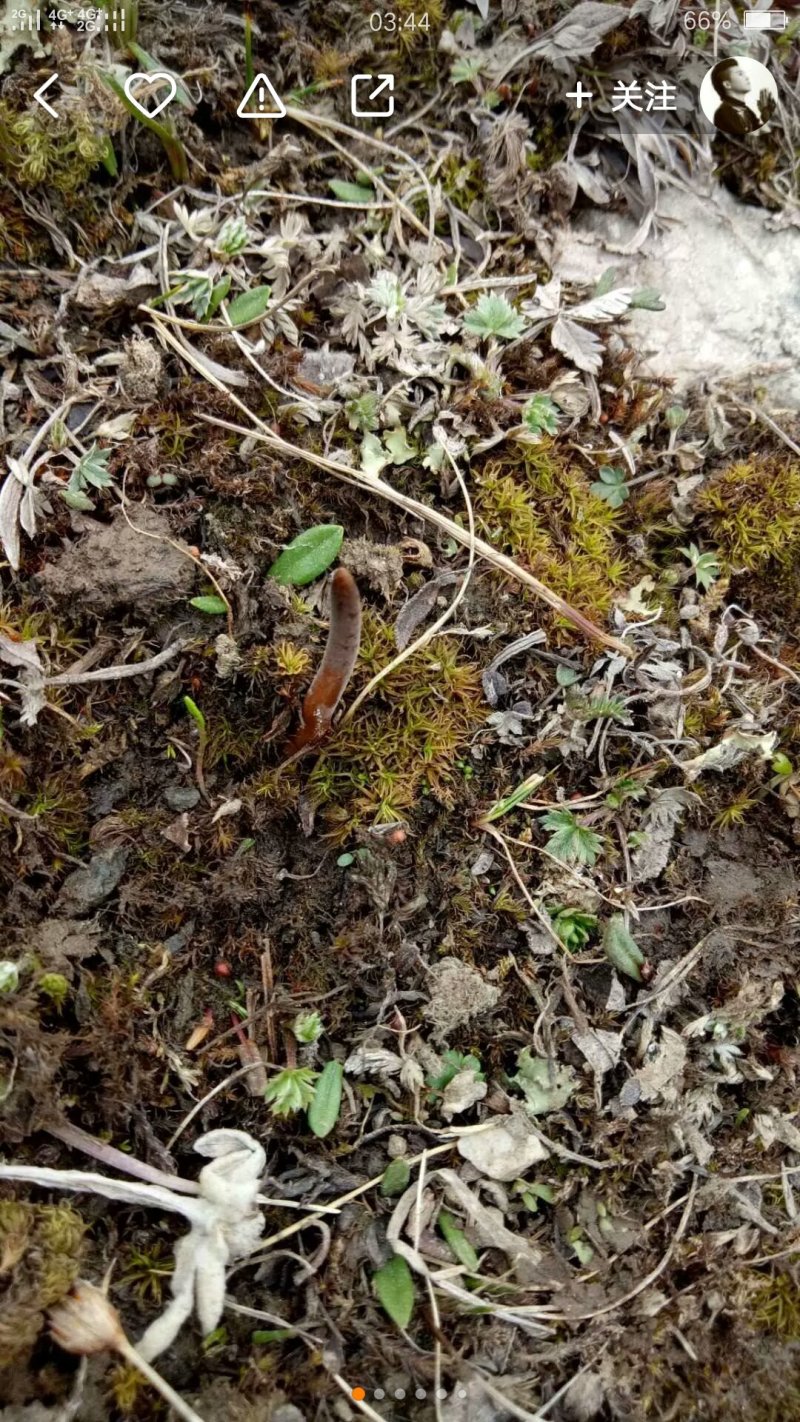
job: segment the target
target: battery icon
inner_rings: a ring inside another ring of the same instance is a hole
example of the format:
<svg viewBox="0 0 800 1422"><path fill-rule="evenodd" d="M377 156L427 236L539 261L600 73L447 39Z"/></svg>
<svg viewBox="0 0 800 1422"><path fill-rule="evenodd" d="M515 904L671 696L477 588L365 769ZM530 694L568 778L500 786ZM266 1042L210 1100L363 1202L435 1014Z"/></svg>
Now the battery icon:
<svg viewBox="0 0 800 1422"><path fill-rule="evenodd" d="M745 29L765 31L782 31L786 29L788 21L787 13L783 11L747 10L744 14L744 25Z"/></svg>

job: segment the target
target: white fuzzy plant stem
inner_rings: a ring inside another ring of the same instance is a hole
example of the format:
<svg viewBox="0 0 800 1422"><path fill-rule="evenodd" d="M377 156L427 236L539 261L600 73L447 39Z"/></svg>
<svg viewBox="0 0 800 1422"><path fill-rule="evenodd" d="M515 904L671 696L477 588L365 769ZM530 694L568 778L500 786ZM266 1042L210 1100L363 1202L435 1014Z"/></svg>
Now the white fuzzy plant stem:
<svg viewBox="0 0 800 1422"><path fill-rule="evenodd" d="M190 1232L178 1241L175 1251L175 1266L171 1282L172 1300L162 1314L150 1325L136 1346L138 1355L148 1363L169 1347L194 1310L204 1335L215 1330L223 1313L227 1264L249 1257L259 1245L265 1222L256 1202L266 1162L265 1149L245 1131L220 1129L201 1136L194 1144L194 1150L210 1159L200 1172L197 1197L178 1194L163 1186L120 1180L90 1172L57 1170L30 1166L0 1164L0 1179L31 1183L46 1188L94 1193L122 1203L143 1205L180 1214L190 1222Z"/></svg>

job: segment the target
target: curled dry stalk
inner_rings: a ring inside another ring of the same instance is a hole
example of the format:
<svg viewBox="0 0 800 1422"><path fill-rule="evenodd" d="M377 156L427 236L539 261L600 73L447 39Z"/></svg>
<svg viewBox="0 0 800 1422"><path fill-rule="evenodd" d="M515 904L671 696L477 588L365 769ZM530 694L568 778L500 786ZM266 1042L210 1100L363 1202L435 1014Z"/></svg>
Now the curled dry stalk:
<svg viewBox="0 0 800 1422"><path fill-rule="evenodd" d="M466 505L470 537L468 565L455 595L449 604L433 624L383 668L375 674L351 704L340 720L340 725L349 720L360 706L372 693L379 683L430 642L453 616L466 593L473 572L475 560L475 539L474 510L464 479L450 451L443 445L445 453L451 464Z"/></svg>
<svg viewBox="0 0 800 1422"><path fill-rule="evenodd" d="M358 141L399 160L405 166L410 166L417 175L426 194L428 206L428 224L427 229L409 208L392 191L377 174L371 174L374 185L397 208L412 227L427 238L428 250L432 249L435 239L435 204L430 181L421 166L405 150L367 133L361 132L342 122L321 114L313 114L293 106L286 108L286 116L317 134L320 130L328 136L327 141L350 163L354 162L352 152L329 137L331 132L340 133L351 142Z"/></svg>
<svg viewBox="0 0 800 1422"><path fill-rule="evenodd" d="M613 650L630 660L633 654L630 647L619 639L612 636L550 589L520 564L457 523L439 510L404 494L379 477L370 476L358 469L296 445L280 437L205 367L188 341L168 328L156 312L145 306L141 310L153 321L160 340L190 364L199 374L227 397L250 421L252 428L245 428L232 422L201 413L200 419L248 438L258 439L276 452L326 470L353 487L380 497L400 508L410 515L436 527L467 548L474 546L474 553L532 591L558 615L568 621L588 639Z"/></svg>
<svg viewBox="0 0 800 1422"><path fill-rule="evenodd" d="M125 1362L137 1369L185 1422L204 1422L199 1414L186 1402L142 1355L126 1336L119 1315L106 1296L105 1288L101 1289L86 1280L78 1280L69 1295L49 1311L50 1334L65 1351L82 1356L108 1351L118 1353Z"/></svg>

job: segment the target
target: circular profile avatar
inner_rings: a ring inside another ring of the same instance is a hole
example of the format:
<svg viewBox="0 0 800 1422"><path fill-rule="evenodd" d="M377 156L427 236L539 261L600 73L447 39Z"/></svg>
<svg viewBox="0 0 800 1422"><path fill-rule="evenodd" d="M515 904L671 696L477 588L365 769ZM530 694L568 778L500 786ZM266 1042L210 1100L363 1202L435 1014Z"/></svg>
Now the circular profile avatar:
<svg viewBox="0 0 800 1422"><path fill-rule="evenodd" d="M777 87L773 76L763 64L748 57L734 57L725 59L714 65L704 78L700 90L700 102L704 115L722 132L731 137L743 137L763 127L774 114L778 101Z"/></svg>

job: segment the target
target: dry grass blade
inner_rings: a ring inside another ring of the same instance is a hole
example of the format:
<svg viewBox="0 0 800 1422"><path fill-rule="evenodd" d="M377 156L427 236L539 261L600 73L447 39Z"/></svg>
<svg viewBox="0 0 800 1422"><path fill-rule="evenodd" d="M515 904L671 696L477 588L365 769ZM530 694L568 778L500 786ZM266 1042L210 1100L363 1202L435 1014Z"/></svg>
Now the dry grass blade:
<svg viewBox="0 0 800 1422"><path fill-rule="evenodd" d="M475 562L474 513L472 503L461 472L449 451L444 449L451 463L467 508L470 537L468 565L454 598L432 625L373 676L341 717L341 723L348 721L378 685L401 665L426 646L452 618L467 592Z"/></svg>
<svg viewBox="0 0 800 1422"><path fill-rule="evenodd" d="M375 185L392 204L396 204L410 225L427 237L429 251L433 246L435 239L435 207L432 189L427 175L417 162L404 150L364 132L359 131L330 117L317 114L312 115L302 109L287 107L286 116L315 133L337 132L351 140L364 143L395 158L404 166L408 166L415 172L423 187L428 201L428 225L427 229L404 203L400 201L378 175L372 175ZM351 154L334 140L328 140L349 162L353 162Z"/></svg>
<svg viewBox="0 0 800 1422"><path fill-rule="evenodd" d="M614 650L629 660L633 654L629 646L605 631L542 583L517 562L481 539L476 537L440 511L402 493L381 479L366 475L359 470L291 443L277 435L236 396L220 382L216 381L196 358L194 350L189 342L176 336L159 318L158 313L142 307L154 322L160 338L230 400L251 422L254 428L248 429L210 415L201 414L199 418L247 438L258 439L277 452L328 471L353 486L383 498L411 515L435 526L468 549L474 541L475 553L507 575L531 590L558 615L568 621L588 639Z"/></svg>

